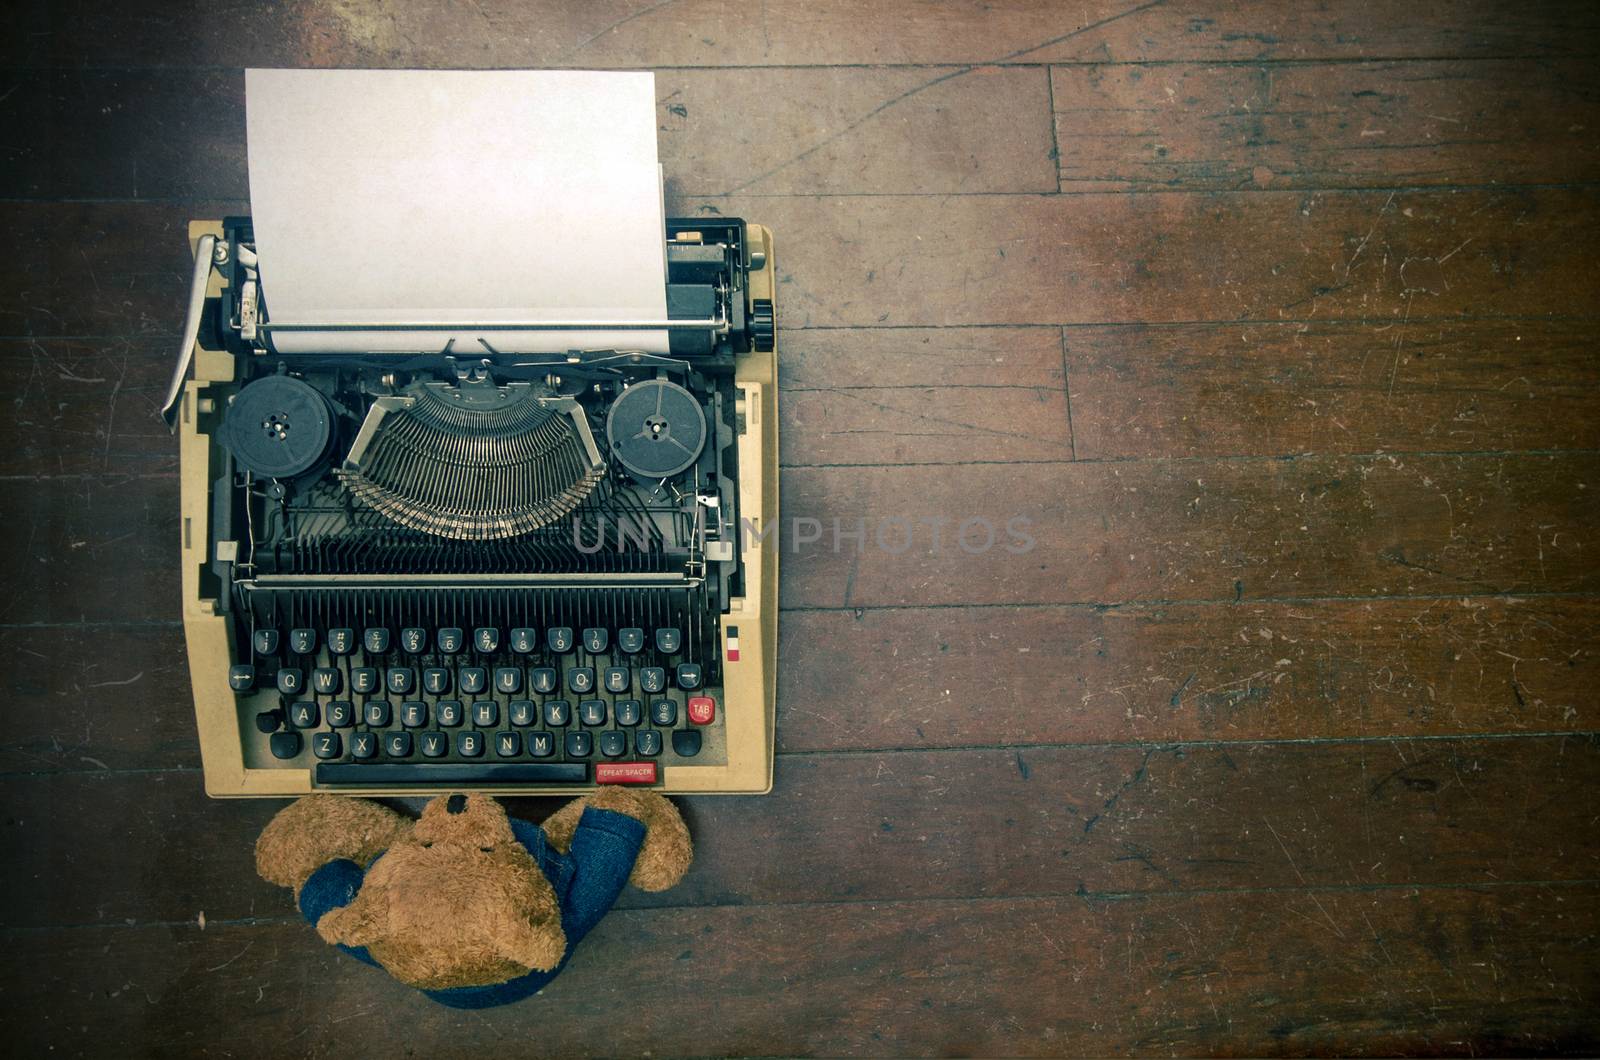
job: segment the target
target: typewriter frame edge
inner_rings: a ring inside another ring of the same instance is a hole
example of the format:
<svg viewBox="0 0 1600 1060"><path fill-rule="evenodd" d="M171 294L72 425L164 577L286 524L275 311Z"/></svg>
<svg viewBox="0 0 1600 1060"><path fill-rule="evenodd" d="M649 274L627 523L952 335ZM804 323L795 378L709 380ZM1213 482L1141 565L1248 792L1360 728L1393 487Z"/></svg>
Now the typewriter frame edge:
<svg viewBox="0 0 1600 1060"><path fill-rule="evenodd" d="M741 662L724 664L723 707L730 764L719 766L663 766L656 790L668 794L766 794L772 789L774 771L779 542L764 543L760 533L779 519L777 372L777 339L771 351L739 354L734 382L745 394L746 429L737 443L752 450L740 463L740 496L757 498L761 521L755 535L741 535L747 578L745 596L733 600L725 622L741 626ZM225 350L212 350L196 339L192 377L184 383L178 416L180 451L180 577L183 623L206 794L213 798L293 797L319 791L358 797L412 797L444 793L449 788L316 788L308 770L245 767L239 744L241 723L232 693L201 676L225 673L230 661L228 616L216 614L213 600L202 596L201 572L210 565L211 470L214 440L199 430L201 390L236 380L235 356ZM748 272L748 298L775 300L774 236L766 226L746 222L746 239L765 248L765 262ZM485 789L502 796L569 795L596 791L595 783L581 786L510 786ZM191 255L203 235L223 236L221 220L192 220L187 228ZM221 270L213 269L207 282L207 299L219 296L227 281ZM761 712L726 710L729 699L749 702L760 696ZM743 689L744 695L729 695L729 688ZM748 752L734 756L736 744Z"/></svg>

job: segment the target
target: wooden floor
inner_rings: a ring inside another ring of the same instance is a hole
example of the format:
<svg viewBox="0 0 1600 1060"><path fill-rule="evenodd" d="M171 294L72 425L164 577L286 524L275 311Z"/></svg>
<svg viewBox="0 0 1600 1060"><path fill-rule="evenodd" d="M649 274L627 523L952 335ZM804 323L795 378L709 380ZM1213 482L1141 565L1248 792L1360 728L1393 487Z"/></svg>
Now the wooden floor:
<svg viewBox="0 0 1600 1060"><path fill-rule="evenodd" d="M4 948L0 1006L18 1055L1022 1054L1595 1053L1600 1044L1600 76L1600 9L1591 2L1460 0L1269 2L604 2L537 11L518 0L398 5L361 0L250 4L20 0L0 41L0 363L12 395L0 428L0 641L6 662L0 743ZM700 856L684 885L659 897L630 893L542 998L483 1014L445 1010L327 948L251 870L250 844L277 805L203 798L178 622L176 448L154 416L181 322L188 218L246 209L243 65L654 68L671 212L759 219L778 234L785 514L821 521L823 542L784 556L777 788L767 799L685 799ZM897 516L949 519L935 553L928 521L905 553L831 548L830 531ZM957 521L1031 519L1032 551L971 556L950 544Z"/></svg>

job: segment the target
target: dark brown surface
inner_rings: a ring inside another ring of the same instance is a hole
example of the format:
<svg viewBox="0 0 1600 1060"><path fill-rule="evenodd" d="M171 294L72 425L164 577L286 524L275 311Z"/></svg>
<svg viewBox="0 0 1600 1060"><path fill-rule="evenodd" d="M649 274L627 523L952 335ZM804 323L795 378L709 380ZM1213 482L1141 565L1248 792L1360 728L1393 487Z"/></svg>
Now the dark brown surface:
<svg viewBox="0 0 1600 1060"><path fill-rule="evenodd" d="M509 3L102 4L24 0L0 49L0 367L13 397L0 431L0 648L8 661L0 755L5 962L0 1001L19 1054L293 1055L1594 1053L1600 1046L1600 770L1595 669L1600 638L1600 358L1596 357L1600 17L1591 3L999 3ZM210 802L202 796L176 606L176 449L154 420L185 289L184 222L245 208L241 66L270 65L655 67L672 211L747 216L777 231L785 510L823 537L784 556L777 788L766 799L684 799L702 856L681 887L658 897L629 893L542 997L481 1015L444 1010L328 949L250 869L250 845L275 804ZM954 535L963 518L1028 516L1031 552L963 554ZM890 516L947 520L935 554L928 521L904 555L879 551L871 530Z"/></svg>

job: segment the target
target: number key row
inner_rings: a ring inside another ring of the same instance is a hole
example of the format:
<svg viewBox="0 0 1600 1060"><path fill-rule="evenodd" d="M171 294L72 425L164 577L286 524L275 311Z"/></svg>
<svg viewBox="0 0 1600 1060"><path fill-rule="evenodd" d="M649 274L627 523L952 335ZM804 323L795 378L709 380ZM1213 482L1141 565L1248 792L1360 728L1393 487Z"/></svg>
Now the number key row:
<svg viewBox="0 0 1600 1060"><path fill-rule="evenodd" d="M487 692L492 679L494 693L513 696L525 690L542 695L555 694L561 686L561 675L551 667L499 667L491 671L481 667L465 667L461 669L394 667L381 671L374 667L355 667L348 670L350 691L356 694L371 694L381 686L393 695L408 695L420 687L427 694L444 695L455 689L466 696ZM628 667L569 667L564 674L565 689L575 694L589 694L598 688L613 694L625 694L635 687L648 694L666 691L669 674L664 667L642 667L636 673ZM344 690L344 670L321 666L310 671L310 690L317 695L336 695ZM278 669L273 681L280 694L301 695L307 687L305 670L286 667ZM705 677L698 663L679 663L670 673L675 688L691 691L700 688ZM228 682L233 691L249 691L255 684L255 669L247 664L230 667Z"/></svg>

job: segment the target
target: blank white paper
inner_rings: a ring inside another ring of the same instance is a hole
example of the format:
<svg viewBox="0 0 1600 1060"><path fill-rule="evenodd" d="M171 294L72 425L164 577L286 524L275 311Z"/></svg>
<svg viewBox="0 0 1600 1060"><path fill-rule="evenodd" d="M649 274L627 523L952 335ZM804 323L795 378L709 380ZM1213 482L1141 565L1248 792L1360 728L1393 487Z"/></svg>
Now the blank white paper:
<svg viewBox="0 0 1600 1060"><path fill-rule="evenodd" d="M538 353L617 348L667 352L666 331L504 331L473 329L475 323L566 321L649 321L666 319L664 206L657 155L654 74L577 71L250 70L246 74L250 194L263 297L270 321L302 324L439 322L464 326L446 331L274 332L273 343L282 352L437 352L452 338L457 353L482 353L480 339L505 353Z"/></svg>

